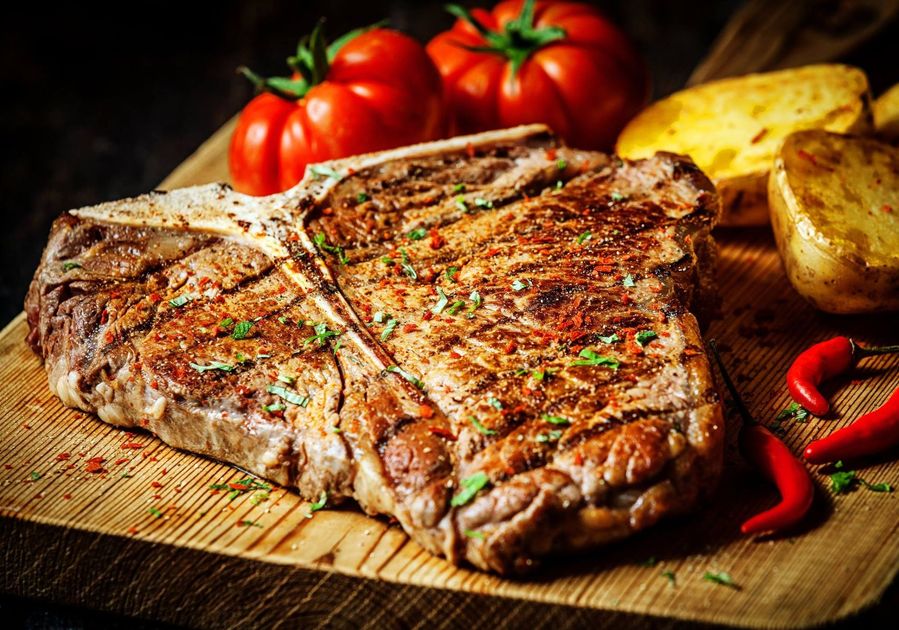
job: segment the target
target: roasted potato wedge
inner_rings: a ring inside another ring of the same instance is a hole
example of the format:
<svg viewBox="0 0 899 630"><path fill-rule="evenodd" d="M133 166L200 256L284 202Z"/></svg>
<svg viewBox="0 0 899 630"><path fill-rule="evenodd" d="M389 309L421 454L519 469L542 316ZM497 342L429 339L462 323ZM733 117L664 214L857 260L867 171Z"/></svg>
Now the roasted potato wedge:
<svg viewBox="0 0 899 630"><path fill-rule="evenodd" d="M896 84L882 94L874 101L873 108L874 121L877 134L883 138L891 142L899 141L899 84Z"/></svg>
<svg viewBox="0 0 899 630"><path fill-rule="evenodd" d="M899 149L871 138L843 135L817 130L808 130L788 135L776 156L769 181L769 198L773 231L789 280L798 292L820 310L834 313L858 313L899 309Z"/></svg>
<svg viewBox="0 0 899 630"><path fill-rule="evenodd" d="M867 132L871 129L870 97L867 77L860 69L843 65L813 65L799 68L720 80L678 92L649 106L626 126L617 142L617 153L626 158L643 158L661 150L690 155L697 164L717 185L722 203L724 225L760 225L768 222L767 181L773 157L785 137L796 130L819 128L837 132Z"/></svg>

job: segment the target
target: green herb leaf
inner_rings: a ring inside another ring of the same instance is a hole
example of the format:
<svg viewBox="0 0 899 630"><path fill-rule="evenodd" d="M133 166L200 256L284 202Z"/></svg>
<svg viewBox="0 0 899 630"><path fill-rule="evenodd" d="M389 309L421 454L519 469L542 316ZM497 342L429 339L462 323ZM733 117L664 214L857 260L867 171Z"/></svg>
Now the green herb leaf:
<svg viewBox="0 0 899 630"><path fill-rule="evenodd" d="M373 314L373 321L377 323L384 323L387 317L384 312L380 311L378 311Z"/></svg>
<svg viewBox="0 0 899 630"><path fill-rule="evenodd" d="M456 183L453 188L453 192L456 193L465 192L466 188L465 184L460 183Z"/></svg>
<svg viewBox="0 0 899 630"><path fill-rule="evenodd" d="M636 334L635 337L636 342L642 347L646 346L651 340L658 338L658 334L654 331L650 330L644 330L646 331L641 331Z"/></svg>
<svg viewBox="0 0 899 630"><path fill-rule="evenodd" d="M710 572L706 571L703 576L703 580L733 588L738 588L730 574L726 572Z"/></svg>
<svg viewBox="0 0 899 630"><path fill-rule="evenodd" d="M487 209L493 209L494 206L492 201L479 197L474 200L476 206L480 208Z"/></svg>
<svg viewBox="0 0 899 630"><path fill-rule="evenodd" d="M328 178L339 182L343 177L339 172L332 168L324 165L314 164L309 167L311 173L317 178Z"/></svg>
<svg viewBox="0 0 899 630"><path fill-rule="evenodd" d="M273 385L267 385L267 392L277 396L288 402L305 408L309 402L309 397L301 395L295 392L289 390L281 386Z"/></svg>
<svg viewBox="0 0 899 630"><path fill-rule="evenodd" d="M873 484L861 479L861 483L869 490L875 492L881 492L888 493L893 491L893 487L889 482L873 483Z"/></svg>
<svg viewBox="0 0 899 630"><path fill-rule="evenodd" d="M397 366L390 366L386 368L386 371L396 373L398 374L418 388L420 389L424 389L424 383L419 379L410 373Z"/></svg>
<svg viewBox="0 0 899 630"><path fill-rule="evenodd" d="M464 534L467 538L478 539L482 540L486 538L483 532L467 529L464 530Z"/></svg>
<svg viewBox="0 0 899 630"><path fill-rule="evenodd" d="M344 251L343 247L329 244L324 233L316 233L313 238L314 242L319 249L325 252L335 255L341 265L346 265L349 261L349 260Z"/></svg>
<svg viewBox="0 0 899 630"><path fill-rule="evenodd" d="M244 364L248 359L248 357L247 357L240 352L236 352L235 359L236 363L240 364Z"/></svg>
<svg viewBox="0 0 899 630"><path fill-rule="evenodd" d="M279 411L284 411L287 406L282 403L279 402L263 406L263 410L269 413Z"/></svg>
<svg viewBox="0 0 899 630"><path fill-rule="evenodd" d="M478 472L467 478L460 480L461 491L451 499L451 506L458 507L469 503L477 494L481 490L489 484L489 479L486 473L482 472Z"/></svg>
<svg viewBox="0 0 899 630"><path fill-rule="evenodd" d="M410 263L410 259L405 249L400 248L400 252L402 257L402 268L406 275L413 280L417 280L418 274Z"/></svg>
<svg viewBox="0 0 899 630"><path fill-rule="evenodd" d="M483 425L474 415L470 415L469 419L479 433L486 436L495 435L496 431L488 428Z"/></svg>
<svg viewBox="0 0 899 630"><path fill-rule="evenodd" d="M158 508L154 507L149 507L148 512L152 515L157 518L161 518L163 517L163 513Z"/></svg>
<svg viewBox="0 0 899 630"><path fill-rule="evenodd" d="M190 302L194 299L191 295L185 294L184 295L178 296L168 301L172 307L179 308Z"/></svg>
<svg viewBox="0 0 899 630"><path fill-rule="evenodd" d="M468 311L467 318L471 320L474 316L474 311L480 307L482 303L482 299L478 291L475 290L470 293L469 298L472 302L472 303L467 310Z"/></svg>
<svg viewBox="0 0 899 630"><path fill-rule="evenodd" d="M390 335L394 332L398 324L398 320L391 318L387 322L385 328L380 337L381 341L386 341Z"/></svg>
<svg viewBox="0 0 899 630"><path fill-rule="evenodd" d="M321 495L317 501L310 504L310 510L306 517L307 518L313 518L313 513L324 508L326 506L328 498L328 494L326 491L322 491Z"/></svg>
<svg viewBox="0 0 899 630"><path fill-rule="evenodd" d="M254 324L252 321L241 321L236 324L233 331L231 335L232 339L237 340L241 340L246 338Z"/></svg>
<svg viewBox="0 0 899 630"><path fill-rule="evenodd" d="M577 237L577 244L582 244L586 241L592 238L592 234L590 231L586 231L582 233Z"/></svg>
<svg viewBox="0 0 899 630"><path fill-rule="evenodd" d="M296 377L284 374L279 374L277 378L278 381L283 382L289 385L293 385L296 381Z"/></svg>
<svg viewBox="0 0 899 630"><path fill-rule="evenodd" d="M607 344L611 344L620 341L620 339L616 332L609 336L598 336L598 340L602 342Z"/></svg>
<svg viewBox="0 0 899 630"><path fill-rule="evenodd" d="M610 199L614 202L618 202L624 200L625 196L622 194L618 192L612 192L610 195Z"/></svg>
<svg viewBox="0 0 899 630"><path fill-rule="evenodd" d="M621 284L625 287L634 287L635 285L635 281L632 275L631 274L627 274L624 278Z"/></svg>
<svg viewBox="0 0 899 630"><path fill-rule="evenodd" d="M658 565L659 561L655 556L650 556L648 559L641 563L641 566L649 568L654 567Z"/></svg>
<svg viewBox="0 0 899 630"><path fill-rule="evenodd" d="M619 360L615 358L598 354L592 350L585 348L580 351L579 356L583 358L574 361L569 365L574 366L606 366L613 370L617 370L620 365Z"/></svg>
<svg viewBox="0 0 899 630"><path fill-rule="evenodd" d="M564 170L566 169L568 165L567 161L563 159L559 159L556 164L557 169L560 170Z"/></svg>
<svg viewBox="0 0 899 630"><path fill-rule="evenodd" d="M810 414L806 409L794 401L787 408L780 411L775 418L776 421L782 421L791 418L799 422L804 422L808 421Z"/></svg>
<svg viewBox="0 0 899 630"><path fill-rule="evenodd" d="M30 480L32 481L36 481L41 479L43 475L40 473L36 471L32 471L30 474Z"/></svg>
<svg viewBox="0 0 899 630"><path fill-rule="evenodd" d="M234 366L229 364L217 361L212 361L207 365L200 365L192 362L188 363L190 367L201 373L212 370L219 370L225 372L231 372L234 370Z"/></svg>
<svg viewBox="0 0 899 630"><path fill-rule="evenodd" d="M370 196L365 192L361 192L357 194L356 199L357 203L363 203L369 200Z"/></svg>
<svg viewBox="0 0 899 630"><path fill-rule="evenodd" d="M320 346L324 346L327 339L339 336L342 332L335 331L328 329L327 324L323 322L312 326L315 334L304 340L304 347L312 343L317 341Z"/></svg>
<svg viewBox="0 0 899 630"><path fill-rule="evenodd" d="M540 434L536 437L536 441L542 443L552 442L557 441L562 437L564 431L558 430L552 430L545 434Z"/></svg>
<svg viewBox="0 0 899 630"><path fill-rule="evenodd" d="M674 572L670 570L666 570L661 573L661 576L667 579L672 587L676 585L676 577Z"/></svg>
<svg viewBox="0 0 899 630"><path fill-rule="evenodd" d="M248 527L252 526L253 527L263 528L263 526L256 521L259 519L255 520L245 519L239 522L239 526Z"/></svg>
<svg viewBox="0 0 899 630"><path fill-rule="evenodd" d="M456 300L449 308L447 311L447 314L452 316L456 315L461 308L464 304L464 300Z"/></svg>
<svg viewBox="0 0 899 630"><path fill-rule="evenodd" d="M446 269L445 274L446 279L455 283L459 281L454 277L459 270L459 268L455 266L451 266Z"/></svg>
<svg viewBox="0 0 899 630"><path fill-rule="evenodd" d="M454 202L456 207L461 211L465 213L469 213L469 208L465 201L464 197L460 195L456 197Z"/></svg>
<svg viewBox="0 0 899 630"><path fill-rule="evenodd" d="M82 268L82 265L80 263L73 261L67 261L63 263L63 272L67 272L77 268Z"/></svg>
<svg viewBox="0 0 899 630"><path fill-rule="evenodd" d="M427 235L427 231L423 228L419 227L419 228L414 229L407 233L407 237L411 240L416 241L423 239Z"/></svg>
<svg viewBox="0 0 899 630"><path fill-rule="evenodd" d="M229 328L234 325L234 320L229 317L224 319L218 324L219 327L225 329Z"/></svg>
<svg viewBox="0 0 899 630"><path fill-rule="evenodd" d="M432 308L432 314L439 315L448 304L449 300L443 289L437 286L437 290L439 297L437 304Z"/></svg>
<svg viewBox="0 0 899 630"><path fill-rule="evenodd" d="M513 290L517 292L521 291L528 288L532 286L531 280L527 280L523 281L517 278L511 285Z"/></svg>
<svg viewBox="0 0 899 630"><path fill-rule="evenodd" d="M557 425L566 425L570 424L570 420L564 417L547 414L542 414L542 419L547 422Z"/></svg>
<svg viewBox="0 0 899 630"><path fill-rule="evenodd" d="M488 404L495 408L495 409L499 410L503 409L503 406L501 402L497 398L490 396L487 400Z"/></svg>

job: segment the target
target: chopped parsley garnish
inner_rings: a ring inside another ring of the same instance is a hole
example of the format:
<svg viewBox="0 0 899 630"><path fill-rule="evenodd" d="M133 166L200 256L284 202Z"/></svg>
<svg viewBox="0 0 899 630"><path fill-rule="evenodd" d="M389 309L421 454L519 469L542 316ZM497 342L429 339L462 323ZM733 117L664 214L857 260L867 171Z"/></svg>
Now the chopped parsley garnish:
<svg viewBox="0 0 899 630"><path fill-rule="evenodd" d="M564 170L566 169L568 165L567 161L563 159L559 159L556 164L557 169L560 170Z"/></svg>
<svg viewBox="0 0 899 630"><path fill-rule="evenodd" d="M277 396L290 403L304 407L308 405L310 399L306 396L301 395L295 392L289 390L284 387L276 385L267 385L267 392Z"/></svg>
<svg viewBox="0 0 899 630"><path fill-rule="evenodd" d="M252 491L263 491L267 492L271 491L271 485L257 480L251 477L246 477L238 481L216 484L211 484L209 488L216 491L229 490L229 501L233 501L237 497Z"/></svg>
<svg viewBox="0 0 899 630"><path fill-rule="evenodd" d="M154 507L150 507L147 512L152 515L156 518L162 518L163 514L158 508Z"/></svg>
<svg viewBox="0 0 899 630"><path fill-rule="evenodd" d="M703 580L737 589L738 588L731 575L726 572L710 572L706 571L703 576Z"/></svg>
<svg viewBox="0 0 899 630"><path fill-rule="evenodd" d="M455 198L455 206L464 213L468 213L469 211L468 205L466 203L464 198L460 195Z"/></svg>
<svg viewBox="0 0 899 630"><path fill-rule="evenodd" d="M486 436L495 435L496 431L488 428L481 423L475 415L470 415L469 419L478 432Z"/></svg>
<svg viewBox="0 0 899 630"><path fill-rule="evenodd" d="M229 317L224 319L218 324L219 327L225 329L229 328L234 325L234 320Z"/></svg>
<svg viewBox="0 0 899 630"><path fill-rule="evenodd" d="M168 301L172 307L179 308L192 301L193 297L187 294L183 294L185 295L178 296Z"/></svg>
<svg viewBox="0 0 899 630"><path fill-rule="evenodd" d="M466 185L462 183L458 183L454 185L453 190L454 193L464 192L466 189Z"/></svg>
<svg viewBox="0 0 899 630"><path fill-rule="evenodd" d="M343 247L329 244L324 233L316 233L313 238L314 242L319 249L323 251L337 256L338 260L341 265L346 265L349 261L344 251Z"/></svg>
<svg viewBox="0 0 899 630"><path fill-rule="evenodd" d="M250 500L251 504L258 505L263 502L267 501L270 497L270 493L267 491L259 492L253 495Z"/></svg>
<svg viewBox="0 0 899 630"><path fill-rule="evenodd" d="M658 565L659 561L655 556L651 556L641 563L641 566L650 568Z"/></svg>
<svg viewBox="0 0 899 630"><path fill-rule="evenodd" d="M547 422L557 425L566 425L570 424L570 420L564 417L547 414L542 414L542 419Z"/></svg>
<svg viewBox="0 0 899 630"><path fill-rule="evenodd" d="M388 256L382 256L380 260L382 263L388 266L392 266L392 265L396 264L394 260Z"/></svg>
<svg viewBox="0 0 899 630"><path fill-rule="evenodd" d="M592 234L590 231L586 231L582 233L577 237L577 244L582 244L586 241L592 238Z"/></svg>
<svg viewBox="0 0 899 630"><path fill-rule="evenodd" d="M387 316L382 311L378 311L373 314L373 321L377 323L384 323L385 319Z"/></svg>
<svg viewBox="0 0 899 630"><path fill-rule="evenodd" d="M291 385L296 382L296 377L284 374L279 374L277 378L278 381Z"/></svg>
<svg viewBox="0 0 899 630"><path fill-rule="evenodd" d="M468 538L484 540L485 536L482 532L474 530L467 529L464 531L464 535Z"/></svg>
<svg viewBox="0 0 899 630"><path fill-rule="evenodd" d="M63 263L63 271L66 272L70 271L73 269L83 267L80 263L73 261L67 261Z"/></svg>
<svg viewBox="0 0 899 630"><path fill-rule="evenodd" d="M312 343L317 341L320 346L324 346L327 339L339 336L340 332L328 329L327 324L323 322L312 326L315 334L304 340L304 347Z"/></svg>
<svg viewBox="0 0 899 630"><path fill-rule="evenodd" d="M398 374L418 388L420 389L424 389L424 383L419 379L410 373L397 366L388 366L385 371L396 373Z"/></svg>
<svg viewBox="0 0 899 630"><path fill-rule="evenodd" d="M893 492L893 486L887 482L876 483L872 484L860 478L860 482L869 490L875 492Z"/></svg>
<svg viewBox="0 0 899 630"><path fill-rule="evenodd" d="M268 405L264 405L263 410L270 413L272 412L283 411L287 408L283 403L278 402Z"/></svg>
<svg viewBox="0 0 899 630"><path fill-rule="evenodd" d="M235 359L236 363L240 364L244 364L248 359L248 357L247 357L240 352L236 352Z"/></svg>
<svg viewBox="0 0 899 630"><path fill-rule="evenodd" d="M872 484L859 477L855 471L844 470L844 465L842 461L837 461L834 466L837 471L829 475L832 491L836 494L847 493L851 490L859 483L869 490L875 492L892 492L893 488L891 484L884 482Z"/></svg>
<svg viewBox="0 0 899 630"><path fill-rule="evenodd" d="M532 286L532 282L529 280L523 281L517 278L511 285L513 290L517 292L521 291L528 288Z"/></svg>
<svg viewBox="0 0 899 630"><path fill-rule="evenodd" d="M446 313L452 316L457 314L460 309L464 306L464 300L456 300L449 308Z"/></svg>
<svg viewBox="0 0 899 630"><path fill-rule="evenodd" d="M666 570L661 573L662 577L666 578L669 582L672 587L676 584L676 577L674 572L670 570Z"/></svg>
<svg viewBox="0 0 899 630"><path fill-rule="evenodd" d="M501 402L497 398L490 396L487 400L488 404L495 408L495 409L499 410L503 409L503 406Z"/></svg>
<svg viewBox="0 0 899 630"><path fill-rule="evenodd" d="M474 200L476 206L480 208L489 209L493 209L494 206L492 201L479 197Z"/></svg>
<svg viewBox="0 0 899 630"><path fill-rule="evenodd" d="M482 472L478 472L470 477L460 480L461 490L451 499L451 506L458 507L469 503L477 494L481 490L489 484L489 479L486 473Z"/></svg>
<svg viewBox="0 0 899 630"><path fill-rule="evenodd" d="M254 324L252 321L241 321L236 324L233 331L231 335L232 339L237 340L241 340L246 338Z"/></svg>
<svg viewBox="0 0 899 630"><path fill-rule="evenodd" d="M40 473L36 471L32 471L30 474L30 480L32 481L36 481L41 479L43 475Z"/></svg>
<svg viewBox="0 0 899 630"><path fill-rule="evenodd" d="M451 266L446 269L445 274L446 279L455 283L459 281L454 277L459 270L459 268L455 266Z"/></svg>
<svg viewBox="0 0 899 630"><path fill-rule="evenodd" d="M212 370L219 370L225 372L231 372L235 369L233 365L217 361L212 361L207 365L201 365L191 362L189 363L190 367L201 373Z"/></svg>
<svg viewBox="0 0 899 630"><path fill-rule="evenodd" d="M323 490L318 500L310 504L310 510L306 517L307 518L312 518L314 513L315 512L320 510L325 507L328 499L328 493Z"/></svg>
<svg viewBox="0 0 899 630"><path fill-rule="evenodd" d="M469 300L473 301L467 310L468 311L467 318L472 319L474 316L474 311L479 308L482 303L482 299L478 291L474 289L469 296Z"/></svg>
<svg viewBox="0 0 899 630"><path fill-rule="evenodd" d="M555 184L556 191L557 190L559 190L563 188L564 186L564 182L561 180L557 180Z"/></svg>
<svg viewBox="0 0 899 630"><path fill-rule="evenodd" d="M380 337L381 341L386 341L390 335L394 332L399 322L395 318L391 318L387 320L385 328L382 333Z"/></svg>
<svg viewBox="0 0 899 630"><path fill-rule="evenodd" d="M654 331L650 330L639 331L635 336L635 341L642 347L646 346L651 340L658 338L658 334Z"/></svg>
<svg viewBox="0 0 899 630"><path fill-rule="evenodd" d="M356 199L357 203L363 203L369 200L370 198L368 194L364 192L361 192L357 194Z"/></svg>
<svg viewBox="0 0 899 630"><path fill-rule="evenodd" d="M246 527L250 527L250 526L254 527L263 528L263 525L259 524L256 520L245 519L239 522L239 526Z"/></svg>
<svg viewBox="0 0 899 630"><path fill-rule="evenodd" d="M574 361L569 365L576 366L606 366L613 370L617 370L620 365L619 360L615 358L598 354L588 348L584 348L579 352L580 359Z"/></svg>
<svg viewBox="0 0 899 630"><path fill-rule="evenodd" d="M624 200L625 196L622 194L618 192L612 192L610 195L610 199L614 202L616 202Z"/></svg>
<svg viewBox="0 0 899 630"><path fill-rule="evenodd" d="M437 304L432 308L432 314L439 315L447 305L449 303L449 299L443 290L438 286L436 290L437 290L439 297Z"/></svg>
<svg viewBox="0 0 899 630"><path fill-rule="evenodd" d="M400 251L402 258L402 268L406 275L413 280L417 280L418 276L417 272L415 270L411 264L408 254L405 249L401 248Z"/></svg>
<svg viewBox="0 0 899 630"><path fill-rule="evenodd" d="M319 165L315 164L310 166L310 172L317 178L325 177L339 182L343 177L339 172L332 168L324 165Z"/></svg>
<svg viewBox="0 0 899 630"><path fill-rule="evenodd" d="M291 321L285 316L279 316L277 319L279 323L283 324L287 324Z"/></svg>
<svg viewBox="0 0 899 630"><path fill-rule="evenodd" d="M557 441L562 437L563 433L561 430L552 430L545 434L540 434L536 437L536 441L542 443L552 442Z"/></svg>
<svg viewBox="0 0 899 630"><path fill-rule="evenodd" d="M621 284L625 287L634 287L635 283L633 275L629 274L627 274L624 278Z"/></svg>
<svg viewBox="0 0 899 630"><path fill-rule="evenodd" d="M804 422L808 421L810 413L806 409L794 401L789 406L778 413L775 420L779 422L791 418L799 422Z"/></svg>
<svg viewBox="0 0 899 630"><path fill-rule="evenodd" d="M620 341L620 337L615 333L611 334L613 335L607 336L598 336L598 340L606 344L611 344Z"/></svg>
<svg viewBox="0 0 899 630"><path fill-rule="evenodd" d="M423 228L416 228L407 233L407 237L411 240L416 241L423 239L427 235L427 231Z"/></svg>

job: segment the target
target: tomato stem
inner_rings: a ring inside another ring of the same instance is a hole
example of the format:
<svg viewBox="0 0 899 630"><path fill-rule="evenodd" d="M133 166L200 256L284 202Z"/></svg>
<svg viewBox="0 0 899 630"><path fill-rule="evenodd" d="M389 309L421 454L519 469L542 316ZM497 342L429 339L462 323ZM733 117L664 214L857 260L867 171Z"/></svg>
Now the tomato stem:
<svg viewBox="0 0 899 630"><path fill-rule="evenodd" d="M484 38L486 46L461 46L471 51L496 54L506 57L512 63L512 76L516 75L521 66L528 57L541 48L555 41L565 38L567 34L563 28L556 26L534 28L534 0L525 0L517 18L506 23L503 31L492 31L482 24L465 8L455 4L444 5L448 12L473 26Z"/></svg>

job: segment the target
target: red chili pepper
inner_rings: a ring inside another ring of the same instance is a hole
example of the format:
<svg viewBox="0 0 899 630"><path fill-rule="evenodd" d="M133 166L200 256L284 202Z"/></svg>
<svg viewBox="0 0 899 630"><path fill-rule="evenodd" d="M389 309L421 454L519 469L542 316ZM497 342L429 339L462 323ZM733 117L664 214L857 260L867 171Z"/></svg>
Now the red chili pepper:
<svg viewBox="0 0 899 630"><path fill-rule="evenodd" d="M775 483L782 498L777 505L750 518L741 525L741 532L745 534L776 532L789 528L801 521L812 505L814 494L814 487L805 466L795 457L787 446L765 427L755 422L745 405L723 364L713 339L709 344L720 369L724 381L743 420L743 424L740 434L740 445L745 457L768 478Z"/></svg>
<svg viewBox="0 0 899 630"><path fill-rule="evenodd" d="M794 400L816 416L823 416L829 409L829 403L817 387L823 382L846 371L859 360L868 356L899 352L899 345L876 347L861 347L848 337L840 336L812 346L800 354L789 368L786 378L788 388Z"/></svg>
<svg viewBox="0 0 899 630"><path fill-rule="evenodd" d="M886 402L878 409L862 416L850 425L832 433L826 437L812 442L805 449L804 456L809 463L820 464L845 459L851 459L875 454L899 444L899 388L897 388Z"/></svg>

